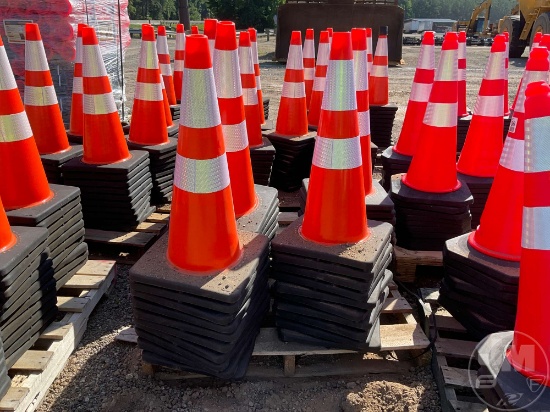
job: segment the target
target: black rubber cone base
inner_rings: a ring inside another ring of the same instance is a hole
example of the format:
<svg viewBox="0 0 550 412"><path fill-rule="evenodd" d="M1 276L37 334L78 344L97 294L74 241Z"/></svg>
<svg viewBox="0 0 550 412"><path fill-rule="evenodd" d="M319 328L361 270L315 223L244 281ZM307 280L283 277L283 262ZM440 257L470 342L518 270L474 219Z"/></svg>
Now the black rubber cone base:
<svg viewBox="0 0 550 412"><path fill-rule="evenodd" d="M12 247L0 254L0 288L8 288L19 275L39 256L44 253L46 247L46 243L48 232L46 228L22 227L12 226L12 231L16 237L17 241Z"/></svg>
<svg viewBox="0 0 550 412"><path fill-rule="evenodd" d="M398 153L393 150L393 146L387 148L382 152L381 159L383 171L382 174L382 185L386 191L391 191L391 176L403 173L407 173L409 167L412 160L412 156L408 156L402 155Z"/></svg>
<svg viewBox="0 0 550 412"><path fill-rule="evenodd" d="M121 176L98 175L86 171L84 172L72 173L64 175L65 184L69 184L79 187L88 193L100 193L103 191L106 193L117 193L122 190L139 182L146 176L150 175L149 164L149 160L147 160L145 165L143 165L131 172L129 176L119 175Z"/></svg>
<svg viewBox="0 0 550 412"><path fill-rule="evenodd" d="M179 126L178 122L175 122L173 125L168 127L167 129L168 133L168 137L171 138L178 139L179 135Z"/></svg>
<svg viewBox="0 0 550 412"><path fill-rule="evenodd" d="M83 136L81 135L74 134L67 131L67 136L70 143L81 145L83 144Z"/></svg>
<svg viewBox="0 0 550 412"><path fill-rule="evenodd" d="M254 181L257 184L266 186L269 185L270 178L273 164L276 152L274 147L266 137L262 137L263 142L261 146L250 148L250 153L252 169Z"/></svg>
<svg viewBox="0 0 550 412"><path fill-rule="evenodd" d="M467 184L474 198L474 203L470 208L472 216L472 228L476 228L480 222L481 215L484 209L493 182L493 178L484 178L471 176L460 173L458 173L458 177L462 182Z"/></svg>
<svg viewBox="0 0 550 412"><path fill-rule="evenodd" d="M53 264L50 259L43 260L43 256L41 255L36 258L15 280L9 287L0 292L0 305L6 303L10 299L17 299L22 294L23 294L28 287L27 283L37 279L49 272L52 268Z"/></svg>
<svg viewBox="0 0 550 412"><path fill-rule="evenodd" d="M88 247L86 243L80 243L65 259L56 269L54 276L56 283L56 289L58 290L66 284L69 279L71 279L74 274L85 265L88 260L89 253L88 251Z"/></svg>
<svg viewBox="0 0 550 412"><path fill-rule="evenodd" d="M70 177L74 173L82 172L91 179L122 180L124 181L134 176L136 173L149 166L148 152L137 150L130 150L131 157L124 161L105 165L89 164L83 162L81 157L72 160L66 163L63 167L63 172L66 177Z"/></svg>
<svg viewBox="0 0 550 412"><path fill-rule="evenodd" d="M371 141L377 145L380 149L384 149L390 146L391 144L393 125L395 117L398 107L393 104L388 104L383 106L379 106L371 105L370 108L371 130Z"/></svg>
<svg viewBox="0 0 550 412"><path fill-rule="evenodd" d="M70 146L70 148L62 153L50 154L46 154L40 155L43 166L47 176L49 184L62 184L63 180L61 166L70 160L79 156L83 155L83 147L80 145Z"/></svg>
<svg viewBox="0 0 550 412"><path fill-rule="evenodd" d="M279 208L278 191L274 188L258 185L254 185L255 192L257 197L257 205L253 211L237 219L238 229L245 231L267 235L268 229L271 229L270 224L279 216Z"/></svg>

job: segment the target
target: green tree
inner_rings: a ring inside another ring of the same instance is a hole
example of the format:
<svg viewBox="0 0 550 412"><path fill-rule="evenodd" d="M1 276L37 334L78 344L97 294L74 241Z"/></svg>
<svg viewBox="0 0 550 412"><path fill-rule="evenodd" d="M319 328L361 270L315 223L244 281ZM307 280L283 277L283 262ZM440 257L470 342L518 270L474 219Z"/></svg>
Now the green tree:
<svg viewBox="0 0 550 412"><path fill-rule="evenodd" d="M273 17L276 15L278 7L282 2L282 0L208 0L208 5L211 12L212 16L221 20L230 20L235 22L237 28L241 28L254 27L261 31L266 28L270 28L274 26L274 22Z"/></svg>

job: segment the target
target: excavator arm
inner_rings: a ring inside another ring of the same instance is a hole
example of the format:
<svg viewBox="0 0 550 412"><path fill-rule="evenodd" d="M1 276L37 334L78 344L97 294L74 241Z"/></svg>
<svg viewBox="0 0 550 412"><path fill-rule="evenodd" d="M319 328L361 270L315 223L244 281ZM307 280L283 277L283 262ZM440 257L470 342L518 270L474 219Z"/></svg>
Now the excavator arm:
<svg viewBox="0 0 550 412"><path fill-rule="evenodd" d="M468 24L467 33L470 37L471 36L480 32L477 29L477 23L479 18L482 13L484 14L484 20L483 27L480 34L486 33L489 22L490 11L492 3L492 0L485 0L477 6L477 7L473 9L472 14L470 20Z"/></svg>

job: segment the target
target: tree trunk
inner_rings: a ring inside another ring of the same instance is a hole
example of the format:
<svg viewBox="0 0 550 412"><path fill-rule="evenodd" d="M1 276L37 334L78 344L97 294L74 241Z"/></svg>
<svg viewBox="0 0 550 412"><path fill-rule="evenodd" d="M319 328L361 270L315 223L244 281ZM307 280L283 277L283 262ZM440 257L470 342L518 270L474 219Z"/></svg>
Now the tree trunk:
<svg viewBox="0 0 550 412"><path fill-rule="evenodd" d="M179 21L184 25L185 29L186 30L190 30L191 26L189 12L189 7L188 0L179 0Z"/></svg>

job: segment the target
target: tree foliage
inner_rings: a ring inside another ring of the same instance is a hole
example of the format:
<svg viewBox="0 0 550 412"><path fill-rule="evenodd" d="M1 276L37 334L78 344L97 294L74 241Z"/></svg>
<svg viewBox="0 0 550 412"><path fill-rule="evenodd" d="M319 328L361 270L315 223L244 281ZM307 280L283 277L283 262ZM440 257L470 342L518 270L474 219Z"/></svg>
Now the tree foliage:
<svg viewBox="0 0 550 412"><path fill-rule="evenodd" d="M129 0L129 14L131 19L135 19L142 20L147 19L164 20L162 19L171 20L178 20L177 0Z"/></svg>
<svg viewBox="0 0 550 412"><path fill-rule="evenodd" d="M444 18L456 20L466 20L470 18L473 9L480 4L482 0L399 0L399 5L405 9L405 18ZM504 16L509 15L511 10L516 3L516 0L494 0L492 4L490 15L490 22L496 22Z"/></svg>
<svg viewBox="0 0 550 412"><path fill-rule="evenodd" d="M212 15L221 20L230 20L235 22L237 28L241 28L254 27L261 30L275 26L273 17L276 15L278 6L282 3L282 0L208 0L208 4Z"/></svg>

